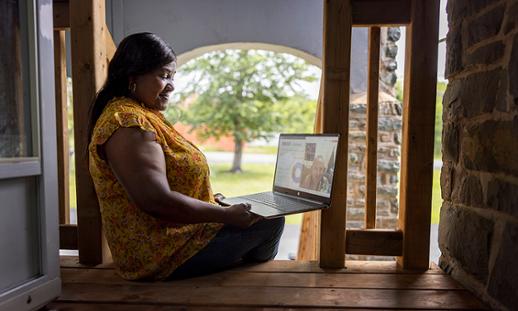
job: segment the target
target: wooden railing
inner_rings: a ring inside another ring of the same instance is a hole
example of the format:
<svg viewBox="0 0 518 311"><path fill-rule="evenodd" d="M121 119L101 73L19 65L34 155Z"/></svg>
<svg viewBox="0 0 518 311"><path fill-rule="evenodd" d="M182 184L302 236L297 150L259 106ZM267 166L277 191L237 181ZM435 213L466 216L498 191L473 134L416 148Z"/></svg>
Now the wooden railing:
<svg viewBox="0 0 518 311"><path fill-rule="evenodd" d="M324 84L322 88L324 101L324 132L341 132L342 148L337 163L342 163L341 167L337 167L337 181L334 185L339 191L333 195L331 208L321 212L320 235L317 226L310 224L318 223L318 213L307 214L300 239L308 243L299 248L299 255L307 260L319 253L320 266L331 268L343 268L345 254L398 256L398 263L405 269L427 269L429 265L429 245L433 160L433 135L435 112L439 0L383 1L324 0L324 49L323 68ZM380 33L379 26L406 26L406 34L404 90L403 133L398 229L393 230L376 230L376 197L378 97ZM351 51L350 32L353 26L369 27L369 67L367 113L365 230L345 230L347 154L343 147L348 144L347 115L342 109L347 109L349 89L348 79L343 73L349 74L348 60Z"/></svg>
<svg viewBox="0 0 518 311"><path fill-rule="evenodd" d="M55 39L56 96L57 116L58 124L57 131L59 146L58 150L60 219L60 247L64 249L78 249L81 263L88 264L95 264L111 260L110 253L102 233L100 212L93 184L89 173L86 152L88 140L87 132L89 109L95 93L99 90L106 77L108 64L115 51L115 45L106 25L104 1L76 1L54 0L54 19ZM77 225L69 225L69 207L68 172L69 172L67 130L66 118L67 114L65 30L70 30L71 44L72 76L73 90L76 179L77 214Z"/></svg>
<svg viewBox="0 0 518 311"><path fill-rule="evenodd" d="M340 133L341 137L337 155L335 189L330 207L315 218L305 231L312 239L321 242L305 253L319 254L320 266L328 268L343 268L346 254L386 255L397 256L399 264L406 269L428 269L428 260L433 162L439 0L324 0L323 80L322 84L323 112L323 132ZM60 198L61 248L78 248L80 262L86 264L98 264L109 260L109 252L102 236L99 208L83 151L86 150L87 135L86 131L88 111L93 96L105 79L108 60L113 54L115 47L105 23L104 0L66 1L54 0L54 19L56 43L56 96L58 108L58 135L61 140L60 161ZM377 122L379 66L380 26L398 25L406 27L403 128L400 193L399 228L395 230L375 230L376 204ZM350 72L351 30L353 26L369 27L369 66L367 140L366 199L365 230L345 230L347 170L349 79ZM63 29L70 29L71 33L75 139L78 227L68 225L66 181L68 150L66 143L66 126L62 123L66 107L66 85L63 79L64 66Z"/></svg>

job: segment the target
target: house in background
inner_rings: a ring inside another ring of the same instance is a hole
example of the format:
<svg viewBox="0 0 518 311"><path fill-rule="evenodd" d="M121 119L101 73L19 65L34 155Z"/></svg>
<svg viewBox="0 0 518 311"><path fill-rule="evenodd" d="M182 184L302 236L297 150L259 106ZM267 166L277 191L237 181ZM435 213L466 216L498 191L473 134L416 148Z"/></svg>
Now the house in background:
<svg viewBox="0 0 518 311"><path fill-rule="evenodd" d="M438 1L419 0L363 1L323 0L323 77L321 121L323 132L339 132L348 137L348 111L342 103L349 103L350 37L351 24L372 26L368 62L374 64L370 81L369 111L375 107L379 77L376 26L398 24L408 26L403 121L400 210L397 230L374 230L368 226L373 214L367 213L367 228L345 231L346 190L333 194L333 204L312 225L320 233L315 237L318 261L271 262L265 265L165 285L124 282L115 276L103 243L96 199L91 190L84 161L78 157L78 227L58 226L64 213L59 211L60 186L62 142L56 141L56 132L62 132L63 87L65 79L64 35L59 28L69 26L72 32L72 64L76 126L76 148L84 146L84 120L90 100L104 78L106 65L115 48L105 21L106 9L102 0L69 1L1 1L0 24L2 70L0 74L0 242L0 310L21 310L37 308L60 296L50 307L57 309L146 309L181 308L216 309L299 308L480 309L485 307L475 296L494 309L511 310L518 304L518 270L513 260L518 256L517 151L513 143L518 139L518 45L517 2L513 0L489 1L450 0L448 7L449 25L446 77L451 81L445 98L442 184L443 200L440 228L441 269L429 267L428 256L436 69ZM343 260L346 253L393 254L399 258L397 263L356 262ZM347 152L343 147L339 155L336 185L344 189L347 181ZM77 263L77 258L59 258L59 244L79 247L79 261L89 267ZM209 12L214 19L237 10L223 11L198 5L197 10ZM184 36L193 36L199 28L192 24ZM117 2L111 2L111 9L118 13ZM173 14L174 20L187 17ZM374 132L367 126L367 137ZM451 276L465 287L451 281Z"/></svg>

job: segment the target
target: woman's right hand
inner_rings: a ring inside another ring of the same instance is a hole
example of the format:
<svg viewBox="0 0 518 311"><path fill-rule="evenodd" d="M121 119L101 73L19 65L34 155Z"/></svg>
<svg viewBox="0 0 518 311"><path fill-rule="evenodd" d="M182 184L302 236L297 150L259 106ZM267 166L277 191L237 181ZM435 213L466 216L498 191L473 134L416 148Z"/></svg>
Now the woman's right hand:
<svg viewBox="0 0 518 311"><path fill-rule="evenodd" d="M236 204L226 207L225 210L226 215L225 216L226 220L225 223L244 229L252 225L259 220L263 219L263 217L250 212L251 206L249 203L239 203L241 204Z"/></svg>

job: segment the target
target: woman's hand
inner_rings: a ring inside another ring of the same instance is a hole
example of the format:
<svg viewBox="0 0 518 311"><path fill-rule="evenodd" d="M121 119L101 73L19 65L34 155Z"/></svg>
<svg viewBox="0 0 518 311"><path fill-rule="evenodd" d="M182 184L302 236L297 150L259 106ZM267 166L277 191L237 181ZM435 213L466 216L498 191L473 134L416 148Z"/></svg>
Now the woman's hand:
<svg viewBox="0 0 518 311"><path fill-rule="evenodd" d="M229 206L229 204L225 204L225 203L221 201L225 199L225 196L221 193L216 193L215 195L214 193L214 198L217 203L222 206Z"/></svg>
<svg viewBox="0 0 518 311"><path fill-rule="evenodd" d="M247 203L239 203L241 204L236 204L225 208L226 218L225 223L244 229L252 225L259 220L263 219L263 217L250 212L251 206Z"/></svg>

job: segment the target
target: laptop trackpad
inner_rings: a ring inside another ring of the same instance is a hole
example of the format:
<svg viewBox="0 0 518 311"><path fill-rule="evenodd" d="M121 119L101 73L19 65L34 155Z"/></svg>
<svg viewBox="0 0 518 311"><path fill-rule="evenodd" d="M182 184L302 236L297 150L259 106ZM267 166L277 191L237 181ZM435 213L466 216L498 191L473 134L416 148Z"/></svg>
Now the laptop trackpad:
<svg viewBox="0 0 518 311"><path fill-rule="evenodd" d="M235 198L226 198L222 200L222 203L230 205L238 204L243 203L247 203L251 204L251 212L258 215L268 218L282 213L280 211L269 206L268 205L253 201L238 197L233 197Z"/></svg>

